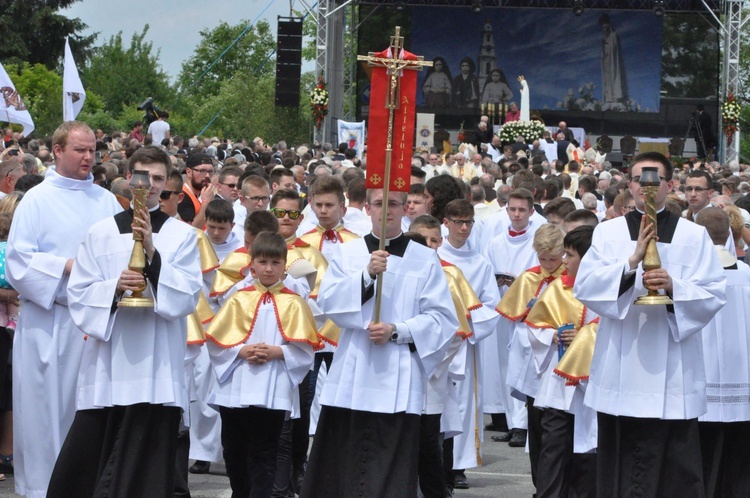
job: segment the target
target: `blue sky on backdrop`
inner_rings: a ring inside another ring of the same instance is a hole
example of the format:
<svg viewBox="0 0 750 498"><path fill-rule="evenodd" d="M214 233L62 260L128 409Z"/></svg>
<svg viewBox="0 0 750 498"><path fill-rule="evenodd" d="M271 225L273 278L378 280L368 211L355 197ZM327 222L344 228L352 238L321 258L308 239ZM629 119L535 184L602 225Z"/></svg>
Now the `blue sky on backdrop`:
<svg viewBox="0 0 750 498"><path fill-rule="evenodd" d="M663 20L647 12L587 10L579 18L569 10L538 9L534 10L510 9L487 9L476 15L468 9L437 9L424 7L414 9L414 19L419 21L413 23L411 50L429 60L440 55L447 60L454 78L460 71L459 61L466 55L478 60L483 25L488 21L492 24L497 64L505 73L516 99L520 99L517 75L524 75L530 87L531 108L556 108L572 88L577 96L580 86L594 82L594 96L601 101L601 46L603 37L598 20L604 12L608 12L611 23L618 35L625 63L629 95L642 107L658 113L661 67ZM426 72L421 72L419 83L421 100L421 88Z"/></svg>

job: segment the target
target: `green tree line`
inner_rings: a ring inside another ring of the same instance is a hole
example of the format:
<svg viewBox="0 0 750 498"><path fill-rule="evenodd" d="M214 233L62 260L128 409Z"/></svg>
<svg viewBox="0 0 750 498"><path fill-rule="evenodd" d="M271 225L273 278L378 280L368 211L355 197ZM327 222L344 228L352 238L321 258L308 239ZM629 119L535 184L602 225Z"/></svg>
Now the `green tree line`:
<svg viewBox="0 0 750 498"><path fill-rule="evenodd" d="M96 45L96 35L85 37L75 35L88 27L77 19L67 19L55 12L79 0L10 2L14 5L0 16L0 33L11 33L0 51L0 59L35 121L35 137L52 133L62 120L62 60L65 36L70 35L70 43L86 93L85 105L77 118L95 129L129 131L136 120L142 120L144 113L136 107L148 97L152 97L158 107L169 112L172 134L190 137L202 131L204 135L238 139L260 136L271 142L283 139L293 142L311 141L312 128L308 94L316 77L311 73L302 76L300 104L298 108L278 108L274 106L276 42L267 21L260 21L251 27L249 21L243 20L233 25L223 22L215 28L200 31L200 40L193 53L182 65L181 72L173 83L160 65L160 53L147 39L149 24L128 38L121 32ZM42 34L34 26L42 17L50 29ZM239 40L216 64L211 65L241 33ZM315 56L309 40L305 57ZM314 22L309 18L307 31L314 30ZM23 14L31 21L23 22ZM40 40L46 48L39 48Z"/></svg>

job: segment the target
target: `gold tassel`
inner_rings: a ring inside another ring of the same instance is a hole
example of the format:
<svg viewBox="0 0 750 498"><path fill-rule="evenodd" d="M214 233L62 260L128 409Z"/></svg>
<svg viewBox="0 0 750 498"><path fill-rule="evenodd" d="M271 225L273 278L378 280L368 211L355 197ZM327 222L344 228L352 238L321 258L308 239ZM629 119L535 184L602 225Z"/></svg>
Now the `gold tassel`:
<svg viewBox="0 0 750 498"><path fill-rule="evenodd" d="M483 466L483 461L481 457L481 453L480 449L481 445L480 434L480 414L478 408L478 377L476 355L476 344L473 349L474 378L474 390L475 412L475 444L477 461L479 466Z"/></svg>

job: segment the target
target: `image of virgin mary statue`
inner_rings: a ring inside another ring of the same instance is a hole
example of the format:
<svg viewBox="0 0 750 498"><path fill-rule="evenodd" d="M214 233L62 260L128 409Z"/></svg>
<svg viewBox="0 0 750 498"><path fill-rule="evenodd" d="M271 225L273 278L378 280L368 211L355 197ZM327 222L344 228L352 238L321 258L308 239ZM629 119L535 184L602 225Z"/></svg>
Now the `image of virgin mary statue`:
<svg viewBox="0 0 750 498"><path fill-rule="evenodd" d="M625 110L624 104L628 99L627 83L624 62L617 35L607 14L603 14L599 19L599 23L601 27L603 35L602 48L602 74L603 96L603 110Z"/></svg>

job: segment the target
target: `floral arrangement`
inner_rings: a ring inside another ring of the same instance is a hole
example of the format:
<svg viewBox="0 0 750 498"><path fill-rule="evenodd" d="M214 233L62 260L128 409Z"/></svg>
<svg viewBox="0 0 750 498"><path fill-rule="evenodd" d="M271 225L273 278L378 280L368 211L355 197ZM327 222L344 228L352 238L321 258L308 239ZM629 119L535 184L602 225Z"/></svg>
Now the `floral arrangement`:
<svg viewBox="0 0 750 498"><path fill-rule="evenodd" d="M740 105L737 102L732 92L731 91L721 107L721 113L723 125L723 131L727 138L727 145L729 145L733 142L734 134L739 130L739 121L741 109Z"/></svg>
<svg viewBox="0 0 750 498"><path fill-rule="evenodd" d="M315 121L315 126L319 131L322 124L324 117L328 114L329 93L325 88L325 83L322 76L320 74L316 87L312 91L310 95L310 101L312 113Z"/></svg>
<svg viewBox="0 0 750 498"><path fill-rule="evenodd" d="M520 135L524 137L528 143L540 138L546 129L540 121L531 121L513 121L505 123L500 129L498 135L503 143L511 143L515 142L516 137Z"/></svg>

